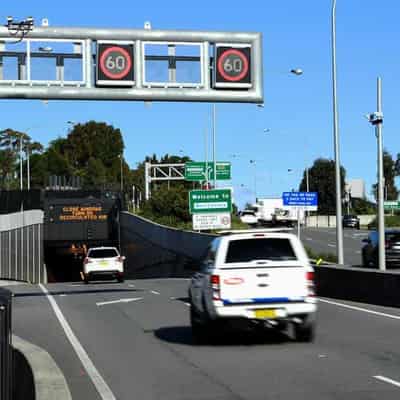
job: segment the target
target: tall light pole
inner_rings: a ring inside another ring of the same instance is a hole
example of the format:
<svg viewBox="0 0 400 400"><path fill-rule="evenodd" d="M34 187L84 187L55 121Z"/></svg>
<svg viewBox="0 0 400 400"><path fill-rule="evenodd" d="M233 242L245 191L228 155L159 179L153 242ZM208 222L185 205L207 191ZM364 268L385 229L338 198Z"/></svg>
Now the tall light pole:
<svg viewBox="0 0 400 400"><path fill-rule="evenodd" d="M123 191L123 154L121 154L119 155L120 161L120 190L122 194Z"/></svg>
<svg viewBox="0 0 400 400"><path fill-rule="evenodd" d="M344 263L343 238L342 215L341 183L340 164L339 138L338 123L337 100L336 75L336 0L333 0L332 7L332 73L333 95L333 119L334 141L335 167L335 177L336 199L336 230L337 252L338 264L343 265Z"/></svg>
<svg viewBox="0 0 400 400"><path fill-rule="evenodd" d="M30 152L31 150L29 142L26 146L26 150L27 164L27 189L30 190Z"/></svg>
<svg viewBox="0 0 400 400"><path fill-rule="evenodd" d="M20 170L20 189L22 192L23 188L23 172L22 155L22 146L23 136L24 135L20 134L19 141L20 149L19 147L19 152Z"/></svg>
<svg viewBox="0 0 400 400"><path fill-rule="evenodd" d="M216 159L216 104L213 104L212 109L212 126L213 146L213 161L214 173L213 180L214 190L216 187L216 182L217 184L216 175L216 166L217 162Z"/></svg>
<svg viewBox="0 0 400 400"><path fill-rule="evenodd" d="M379 270L386 270L385 238L384 208L384 187L383 156L382 124L383 123L382 100L381 78L377 77L377 112L367 115L368 120L375 126L375 132L377 140L377 148L378 192L377 201L378 199L378 248Z"/></svg>
<svg viewBox="0 0 400 400"><path fill-rule="evenodd" d="M250 163L254 165L254 187L255 203L257 203L257 167L256 160L251 159L250 162Z"/></svg>

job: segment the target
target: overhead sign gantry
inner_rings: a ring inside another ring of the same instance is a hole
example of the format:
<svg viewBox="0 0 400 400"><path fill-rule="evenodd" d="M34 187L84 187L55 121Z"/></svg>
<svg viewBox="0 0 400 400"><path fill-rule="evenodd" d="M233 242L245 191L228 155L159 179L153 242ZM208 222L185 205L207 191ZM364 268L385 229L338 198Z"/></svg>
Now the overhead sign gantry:
<svg viewBox="0 0 400 400"><path fill-rule="evenodd" d="M263 103L262 52L262 38L260 33L236 32L208 32L175 30L78 28L35 26L32 19L27 23L13 23L12 19L4 26L0 27L0 98L47 99L169 101Z"/></svg>

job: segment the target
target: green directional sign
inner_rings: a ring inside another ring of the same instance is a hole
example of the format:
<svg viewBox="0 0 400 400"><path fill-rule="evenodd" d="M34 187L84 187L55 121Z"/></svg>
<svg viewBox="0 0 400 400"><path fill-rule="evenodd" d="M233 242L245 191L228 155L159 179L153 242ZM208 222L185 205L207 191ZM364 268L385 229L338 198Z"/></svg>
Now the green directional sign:
<svg viewBox="0 0 400 400"><path fill-rule="evenodd" d="M385 201L384 204L384 209L387 210L395 210L400 209L400 201Z"/></svg>
<svg viewBox="0 0 400 400"><path fill-rule="evenodd" d="M217 213L226 212L230 213L232 210L232 206L231 189L216 189L214 190L194 190L189 192L189 210L191 214L202 213Z"/></svg>
<svg viewBox="0 0 400 400"><path fill-rule="evenodd" d="M207 163L208 178L206 175L206 162L186 162L185 165L185 179L189 181L199 181L214 180L214 164L211 162ZM217 162L216 168L217 172L216 177L217 180L231 180L231 162Z"/></svg>

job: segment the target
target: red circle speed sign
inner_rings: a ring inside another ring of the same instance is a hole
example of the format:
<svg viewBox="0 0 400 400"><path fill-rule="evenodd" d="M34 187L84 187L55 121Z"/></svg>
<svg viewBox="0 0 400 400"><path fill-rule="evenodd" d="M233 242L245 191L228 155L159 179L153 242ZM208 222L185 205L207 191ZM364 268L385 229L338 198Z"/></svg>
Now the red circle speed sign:
<svg viewBox="0 0 400 400"><path fill-rule="evenodd" d="M101 55L100 60L99 66L102 73L107 77L111 79L121 79L127 76L131 69L132 65L132 61L131 56L127 50L121 47L117 46L113 46L106 49Z"/></svg>
<svg viewBox="0 0 400 400"><path fill-rule="evenodd" d="M235 82L242 80L247 74L249 70L249 62L246 56L242 52L235 49L228 49L221 54L219 58L217 66L218 72L226 81Z"/></svg>

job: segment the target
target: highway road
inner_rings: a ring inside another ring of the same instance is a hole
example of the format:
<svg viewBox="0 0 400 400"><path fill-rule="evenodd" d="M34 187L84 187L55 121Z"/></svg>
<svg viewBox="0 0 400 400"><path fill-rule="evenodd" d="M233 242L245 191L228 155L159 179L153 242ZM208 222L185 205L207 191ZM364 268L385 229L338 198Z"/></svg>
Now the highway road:
<svg viewBox="0 0 400 400"><path fill-rule="evenodd" d="M85 285L78 283L51 284L44 286L18 285L9 287L15 294L13 306L13 329L15 334L47 350L53 357L66 376L74 399L129 400L228 400L344 399L398 399L400 395L400 309L388 308L321 298L318 319L317 338L314 344L295 343L289 333L285 335L271 332L258 335L243 332L229 335L225 342L201 346L193 343L189 323L189 308L186 297L188 281L183 279L129 280L123 284L101 282Z"/></svg>
<svg viewBox="0 0 400 400"><path fill-rule="evenodd" d="M316 252L321 253L329 253L336 254L336 228L303 228L301 232L301 238L303 245L309 247ZM368 230L357 230L348 228L344 228L343 232L344 240L344 260L346 265L361 266L361 257L362 239L367 237L369 232Z"/></svg>

